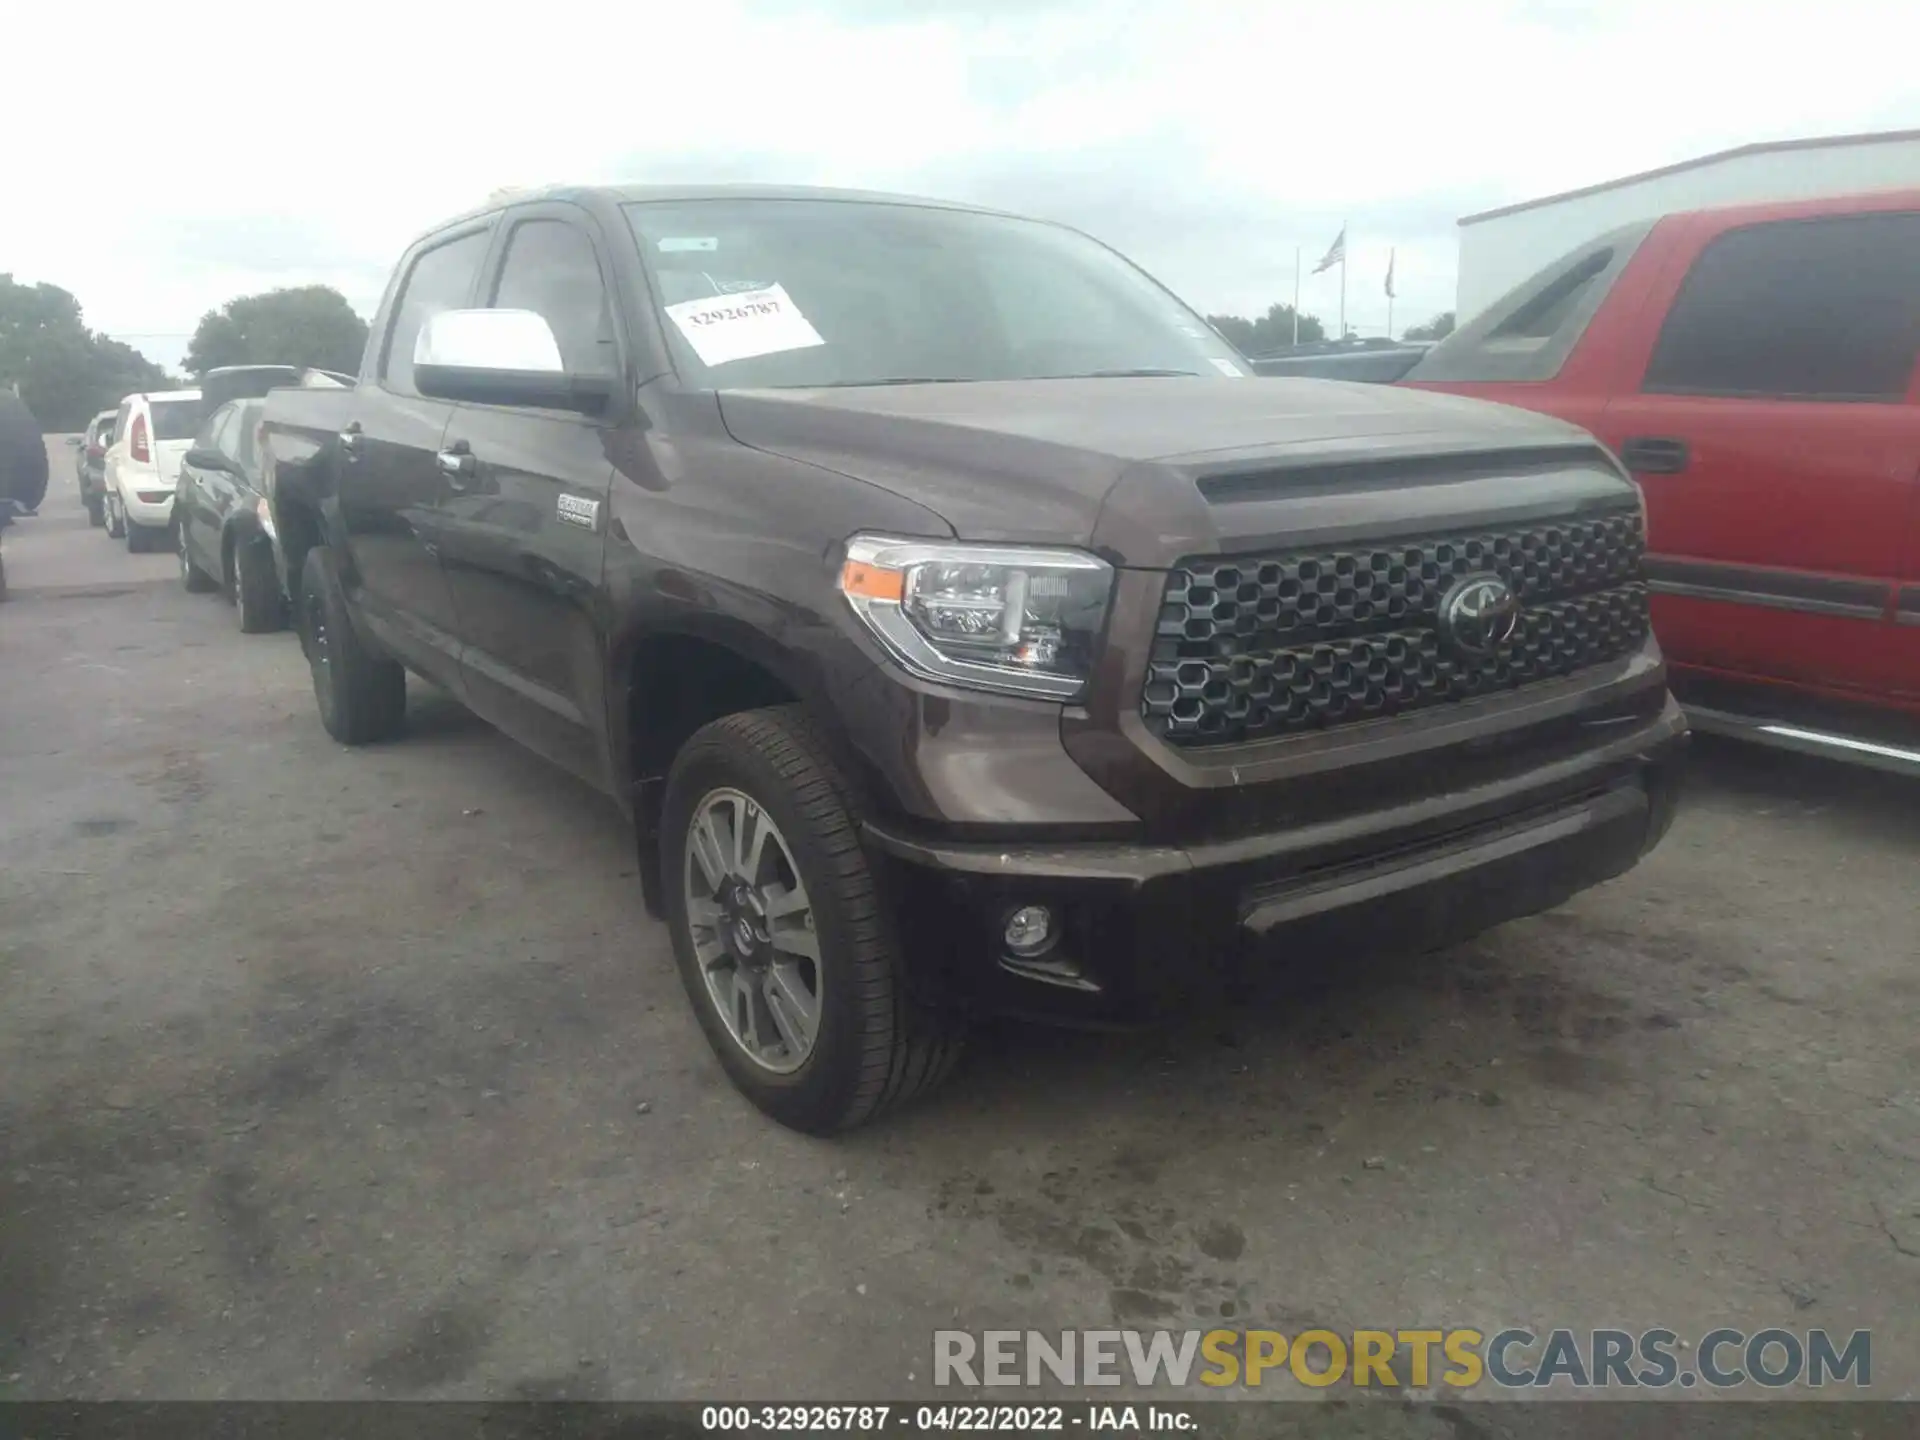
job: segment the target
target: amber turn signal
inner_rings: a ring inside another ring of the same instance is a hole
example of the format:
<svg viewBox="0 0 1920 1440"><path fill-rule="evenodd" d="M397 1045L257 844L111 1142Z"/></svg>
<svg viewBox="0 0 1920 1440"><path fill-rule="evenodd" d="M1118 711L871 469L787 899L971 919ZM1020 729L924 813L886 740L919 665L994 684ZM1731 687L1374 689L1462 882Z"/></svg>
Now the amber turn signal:
<svg viewBox="0 0 1920 1440"><path fill-rule="evenodd" d="M840 587L846 595L900 604L904 597L904 570L884 568L856 560L848 560L844 563L840 578Z"/></svg>

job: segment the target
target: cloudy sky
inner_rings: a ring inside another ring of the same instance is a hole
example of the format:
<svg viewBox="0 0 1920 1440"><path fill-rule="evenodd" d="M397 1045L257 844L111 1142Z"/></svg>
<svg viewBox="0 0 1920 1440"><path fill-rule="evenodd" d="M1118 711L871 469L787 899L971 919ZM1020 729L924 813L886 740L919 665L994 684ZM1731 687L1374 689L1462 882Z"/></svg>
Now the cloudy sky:
<svg viewBox="0 0 1920 1440"><path fill-rule="evenodd" d="M294 5L96 2L10 15L0 72L0 271L75 292L91 323L174 365L201 313L240 293L315 281L336 285L367 315L398 252L415 233L503 187L556 181L749 180L867 186L973 200L1070 222L1127 251L1203 311L1251 314L1291 294L1296 246L1311 264L1350 221L1349 322L1378 334L1388 247L1398 247L1399 325L1451 307L1458 216L1755 140L1920 126L1920 19L1909 0L1826 0L1816 5L1469 0L637 0L482 7L332 0ZM1334 274L1306 281L1302 307L1332 320L1340 291Z"/></svg>

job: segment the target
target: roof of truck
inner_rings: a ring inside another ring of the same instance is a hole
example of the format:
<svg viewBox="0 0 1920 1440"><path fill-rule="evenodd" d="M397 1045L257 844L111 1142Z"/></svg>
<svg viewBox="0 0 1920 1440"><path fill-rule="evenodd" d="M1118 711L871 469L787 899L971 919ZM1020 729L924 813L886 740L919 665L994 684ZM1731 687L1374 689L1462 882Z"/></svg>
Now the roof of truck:
<svg viewBox="0 0 1920 1440"><path fill-rule="evenodd" d="M433 232L512 207L552 200L572 200L593 197L620 203L747 199L840 201L918 206L988 214L1010 214L995 208L917 195L827 187L744 183L740 184L692 184L554 185L518 191L498 192L485 203L434 225Z"/></svg>

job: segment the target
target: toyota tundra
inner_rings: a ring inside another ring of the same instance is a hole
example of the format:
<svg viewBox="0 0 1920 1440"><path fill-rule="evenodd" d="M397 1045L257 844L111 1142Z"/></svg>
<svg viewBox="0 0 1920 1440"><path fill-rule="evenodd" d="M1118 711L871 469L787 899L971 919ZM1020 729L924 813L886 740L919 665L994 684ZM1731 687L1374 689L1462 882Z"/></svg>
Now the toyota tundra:
<svg viewBox="0 0 1920 1440"><path fill-rule="evenodd" d="M721 188L574 188L514 195L434 229L401 258L351 388L274 390L263 412L264 487L324 727L349 746L399 733L410 673L450 692L509 735L611 795L634 820L646 906L666 926L695 1015L737 1087L780 1122L812 1131L842 1130L927 1089L951 1068L968 1017L991 1010L1082 1022L1134 1022L1250 966L1335 966L1361 946L1429 948L1558 902L1637 863L1672 819L1684 731L1648 621L1642 499L1614 456L1571 424L1482 401L1371 385L1250 378L1243 360L1189 308L1120 255L1070 228L957 205L839 191Z"/></svg>

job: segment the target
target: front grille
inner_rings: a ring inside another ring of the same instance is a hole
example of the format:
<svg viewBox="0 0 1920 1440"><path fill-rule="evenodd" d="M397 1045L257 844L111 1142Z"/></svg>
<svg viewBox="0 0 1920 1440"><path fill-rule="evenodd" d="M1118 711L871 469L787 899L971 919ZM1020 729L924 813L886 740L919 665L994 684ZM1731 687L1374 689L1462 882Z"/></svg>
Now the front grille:
<svg viewBox="0 0 1920 1440"><path fill-rule="evenodd" d="M1219 745L1322 730L1340 724L1433 707L1564 675L1626 655L1641 645L1648 631L1647 589L1640 576L1645 534L1636 506L1547 522L1435 534L1371 547L1314 548L1269 554L1192 558L1169 573L1140 707L1148 730L1179 746ZM1513 636L1485 655L1473 655L1443 637L1439 603L1457 580L1475 574L1496 574L1519 596L1520 612Z"/></svg>

